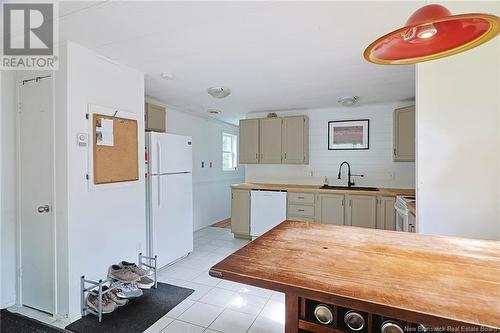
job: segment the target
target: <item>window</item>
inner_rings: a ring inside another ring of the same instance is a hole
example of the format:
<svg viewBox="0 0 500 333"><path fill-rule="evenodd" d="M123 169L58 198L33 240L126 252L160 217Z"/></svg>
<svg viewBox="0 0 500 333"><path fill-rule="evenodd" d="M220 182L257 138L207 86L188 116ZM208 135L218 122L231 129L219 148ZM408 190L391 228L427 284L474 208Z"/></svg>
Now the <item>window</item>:
<svg viewBox="0 0 500 333"><path fill-rule="evenodd" d="M235 135L223 132L222 135L223 164L222 162L223 167L223 171L236 171L237 167L237 136Z"/></svg>

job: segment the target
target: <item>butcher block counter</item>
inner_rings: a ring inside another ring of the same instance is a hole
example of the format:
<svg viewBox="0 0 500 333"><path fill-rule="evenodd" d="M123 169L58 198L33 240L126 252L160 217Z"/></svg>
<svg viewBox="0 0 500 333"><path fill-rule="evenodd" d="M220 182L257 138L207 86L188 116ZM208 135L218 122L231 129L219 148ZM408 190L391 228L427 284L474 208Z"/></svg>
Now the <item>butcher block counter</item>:
<svg viewBox="0 0 500 333"><path fill-rule="evenodd" d="M321 185L308 185L286 184L253 183L240 183L238 184L231 184L231 189L258 190L275 190L295 192L314 193L327 193L331 194L336 193L359 194L364 194L386 196L409 195L415 195L415 189L395 189L381 188L377 191L365 191L353 189L349 190L348 188L342 189L320 189Z"/></svg>
<svg viewBox="0 0 500 333"><path fill-rule="evenodd" d="M475 330L480 326L490 328L500 328L500 242L457 238L352 227L290 221L285 221L226 258L211 268L210 275L216 277L286 293L286 332L326 332L337 333L345 331L343 315L350 309L358 311L366 322L365 328L359 332L379 333L381 322L390 318L410 329L419 330L417 324L448 329ZM331 324L319 324L310 312L319 304L325 304L330 308L334 318Z"/></svg>

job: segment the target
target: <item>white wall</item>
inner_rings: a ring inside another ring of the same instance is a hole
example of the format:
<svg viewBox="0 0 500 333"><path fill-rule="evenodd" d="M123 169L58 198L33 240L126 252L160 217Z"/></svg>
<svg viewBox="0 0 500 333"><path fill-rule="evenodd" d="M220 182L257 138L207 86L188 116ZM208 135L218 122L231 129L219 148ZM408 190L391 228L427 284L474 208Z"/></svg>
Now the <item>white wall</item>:
<svg viewBox="0 0 500 333"><path fill-rule="evenodd" d="M194 229L197 230L230 217L230 184L244 182L244 166L240 165L237 172L222 172L222 131L238 135L238 127L214 119L197 116L171 107L153 99L147 98L147 100L167 107L167 132L177 134L191 136L193 140L193 185ZM201 167L201 161L205 162L205 168ZM212 168L208 165L210 161L214 162Z"/></svg>
<svg viewBox="0 0 500 333"><path fill-rule="evenodd" d="M417 65L417 149L418 159L417 184L418 222L420 232L437 234L489 239L500 239L500 69L500 38L461 54ZM484 3L456 2L444 4L454 13L473 12L489 12L500 16L500 3L496 2Z"/></svg>
<svg viewBox="0 0 500 333"><path fill-rule="evenodd" d="M16 222L17 199L16 166L16 136L15 132L16 124L15 99L15 72L11 71L3 71L1 74L1 117L0 121L1 127L0 131L1 133L1 178L0 182L1 186L1 248L0 252L1 268L1 309L15 304L16 300Z"/></svg>
<svg viewBox="0 0 500 333"><path fill-rule="evenodd" d="M348 161L351 165L351 172L355 174L365 174L363 178L353 178L357 185L366 185L390 188L414 188L415 162L393 162L392 154L393 150L393 112L395 108L411 105L413 102L397 102L399 103L372 105L361 105L353 107L340 107L324 109L302 110L283 112L276 112L280 115L308 114L310 139L309 146L309 165L246 165L246 182L255 182L287 183L306 184L322 184L326 175L330 184L347 185L345 166L343 180L336 180L341 161ZM350 151L328 150L328 121L343 120L355 120L358 119L370 119L370 129L369 150ZM267 113L251 113L246 116L252 118L265 117Z"/></svg>
<svg viewBox="0 0 500 333"><path fill-rule="evenodd" d="M84 275L91 279L106 278L109 265L123 260L136 261L138 253L146 250L145 243L145 194L144 163L139 163L139 181L113 185L98 189L90 189L85 176L88 172L88 156L92 151L87 147L79 147L76 143L76 133L89 132L88 123L85 117L89 103L115 108L136 114L138 121L138 133L144 133L144 81L143 74L135 70L113 62L76 44L69 42L65 50L67 65L62 71L66 70L66 109L58 112L67 112L66 128L62 127L57 129L62 138L67 136L67 198L69 285L69 314L73 318L78 316L80 311L80 276ZM144 136L139 134L138 154L140 162L144 154ZM64 96L57 96L62 99L64 104Z"/></svg>

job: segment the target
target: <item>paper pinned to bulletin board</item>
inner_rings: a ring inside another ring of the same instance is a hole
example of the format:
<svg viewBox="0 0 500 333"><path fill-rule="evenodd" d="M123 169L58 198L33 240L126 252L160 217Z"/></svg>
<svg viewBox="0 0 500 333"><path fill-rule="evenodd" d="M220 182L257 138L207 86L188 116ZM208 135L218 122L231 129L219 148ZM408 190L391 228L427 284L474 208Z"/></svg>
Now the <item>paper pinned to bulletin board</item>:
<svg viewBox="0 0 500 333"><path fill-rule="evenodd" d="M139 180L138 149L138 135L137 120L124 118L101 114L93 113L92 116L93 140L93 172L94 184L102 184L135 181Z"/></svg>
<svg viewBox="0 0 500 333"><path fill-rule="evenodd" d="M113 132L114 128L114 121L111 119L106 119L97 119L96 124L96 145L101 146L114 146L114 136Z"/></svg>

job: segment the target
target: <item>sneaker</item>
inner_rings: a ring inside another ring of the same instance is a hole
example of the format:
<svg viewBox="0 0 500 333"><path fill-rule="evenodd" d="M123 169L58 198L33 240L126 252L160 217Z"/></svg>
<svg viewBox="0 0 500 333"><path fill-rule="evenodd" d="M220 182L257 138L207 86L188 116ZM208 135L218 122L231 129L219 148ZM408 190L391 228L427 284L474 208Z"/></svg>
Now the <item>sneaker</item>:
<svg viewBox="0 0 500 333"><path fill-rule="evenodd" d="M127 268L133 272L141 277L148 275L148 271L144 269L139 267L134 263L126 262L127 261L123 261L118 265L125 268Z"/></svg>
<svg viewBox="0 0 500 333"><path fill-rule="evenodd" d="M154 281L150 278L145 276L140 279L140 280L136 282L137 287L141 288L142 289L149 289L154 285Z"/></svg>
<svg viewBox="0 0 500 333"><path fill-rule="evenodd" d="M120 298L126 299L139 297L143 295L143 294L142 290L138 288L135 284L131 283L112 282L111 288L116 287L117 294L116 295Z"/></svg>
<svg viewBox="0 0 500 333"><path fill-rule="evenodd" d="M108 273L108 277L110 277L119 281L126 283L134 282L140 279L140 276L132 271L132 270L126 267L122 267L118 265L113 265L109 267Z"/></svg>
<svg viewBox="0 0 500 333"><path fill-rule="evenodd" d="M122 306L127 304L129 299L119 298L117 294L118 293L117 289L112 289L112 290L105 294L105 296L110 298L111 300L117 304L117 306ZM109 289L107 286L103 286L102 291L103 289L103 292Z"/></svg>
<svg viewBox="0 0 500 333"><path fill-rule="evenodd" d="M110 297L108 297L106 293L102 298L102 313L105 314L113 312L117 307L117 303L113 302ZM98 296L95 295L91 293L90 292L87 296L86 303L89 307L93 309L94 311L99 312L99 305Z"/></svg>

